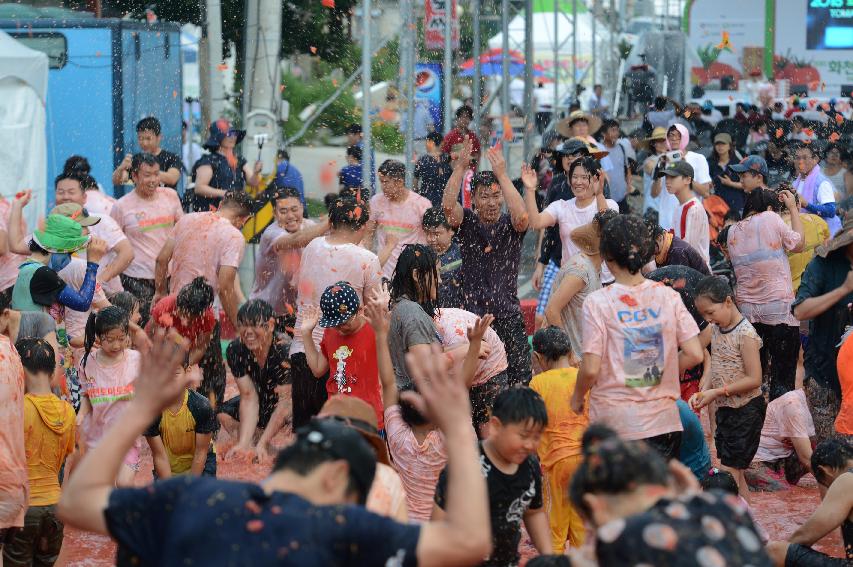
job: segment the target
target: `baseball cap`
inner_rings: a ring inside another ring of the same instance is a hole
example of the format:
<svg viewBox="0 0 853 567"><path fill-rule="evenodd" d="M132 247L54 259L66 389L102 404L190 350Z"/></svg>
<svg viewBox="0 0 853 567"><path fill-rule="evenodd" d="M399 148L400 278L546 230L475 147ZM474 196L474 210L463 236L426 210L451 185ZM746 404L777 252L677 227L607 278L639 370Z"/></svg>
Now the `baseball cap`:
<svg viewBox="0 0 853 567"><path fill-rule="evenodd" d="M99 223L101 219L99 216L89 214L87 209L76 203L69 202L54 207L49 214L55 214L70 218L78 223L82 227L92 226Z"/></svg>
<svg viewBox="0 0 853 567"><path fill-rule="evenodd" d="M668 162L665 167L655 176L659 178L661 177L666 176L672 177L681 176L693 178L694 176L694 169L690 164L683 160L681 161Z"/></svg>
<svg viewBox="0 0 853 567"><path fill-rule="evenodd" d="M747 171L751 171L763 175L765 180L768 178L769 174L766 162L762 157L755 155L750 155L745 158L738 164L730 166L731 170L737 173L742 173Z"/></svg>
<svg viewBox="0 0 853 567"><path fill-rule="evenodd" d="M340 281L324 289L320 299L320 307L322 315L318 323L321 328L336 327L344 323L356 315L360 306L360 300L354 288L347 281Z"/></svg>
<svg viewBox="0 0 853 567"><path fill-rule="evenodd" d="M350 474L359 489L359 502L364 505L375 475L376 459L374 451L366 440L353 428L340 421L333 419L314 418L306 425L296 430L295 444L300 445L303 450L311 448L325 452L333 457L347 461L350 469Z"/></svg>
<svg viewBox="0 0 853 567"><path fill-rule="evenodd" d="M587 151L587 144L583 141L577 138L571 138L561 143L555 148L554 152L558 154L569 156L582 151Z"/></svg>
<svg viewBox="0 0 853 567"><path fill-rule="evenodd" d="M724 143L732 146L732 139L729 133L721 132L716 134L713 140L714 144L719 143Z"/></svg>
<svg viewBox="0 0 853 567"><path fill-rule="evenodd" d="M386 443L379 435L378 428L378 419L374 408L364 400L350 395L337 394L330 397L323 405L318 415L321 418L335 419L358 431L362 436L372 447L376 455L377 461L386 465L391 466L390 459Z"/></svg>

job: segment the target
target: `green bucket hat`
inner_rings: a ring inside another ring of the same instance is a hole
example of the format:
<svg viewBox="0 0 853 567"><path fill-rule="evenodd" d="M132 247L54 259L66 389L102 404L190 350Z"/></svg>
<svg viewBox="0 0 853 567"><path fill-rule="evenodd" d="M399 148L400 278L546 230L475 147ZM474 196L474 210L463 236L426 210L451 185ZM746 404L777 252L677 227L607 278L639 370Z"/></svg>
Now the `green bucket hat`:
<svg viewBox="0 0 853 567"><path fill-rule="evenodd" d="M40 247L52 253L69 253L85 247L89 241L90 237L82 234L82 228L80 224L68 217L57 214L50 214L47 218L44 230L35 230L32 237Z"/></svg>

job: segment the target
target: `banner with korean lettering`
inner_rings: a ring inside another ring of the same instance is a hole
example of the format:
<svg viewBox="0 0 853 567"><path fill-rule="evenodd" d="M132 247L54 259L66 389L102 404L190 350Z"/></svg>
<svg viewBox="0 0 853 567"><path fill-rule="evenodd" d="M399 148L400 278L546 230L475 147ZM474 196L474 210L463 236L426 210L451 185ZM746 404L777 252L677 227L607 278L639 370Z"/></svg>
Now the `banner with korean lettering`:
<svg viewBox="0 0 853 567"><path fill-rule="evenodd" d="M453 50L459 49L459 28L458 21L457 4L456 0L425 0L425 47L429 50L439 50L444 48L445 18L447 11L447 4L451 5L452 28L451 45Z"/></svg>

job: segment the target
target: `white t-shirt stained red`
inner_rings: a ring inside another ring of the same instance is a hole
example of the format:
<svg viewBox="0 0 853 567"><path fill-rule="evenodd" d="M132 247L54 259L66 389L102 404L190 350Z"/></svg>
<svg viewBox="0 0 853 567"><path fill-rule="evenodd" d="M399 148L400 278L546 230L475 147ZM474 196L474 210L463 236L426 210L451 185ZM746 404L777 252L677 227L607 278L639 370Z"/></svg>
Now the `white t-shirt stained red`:
<svg viewBox="0 0 853 567"><path fill-rule="evenodd" d="M404 246L408 244L426 244L426 239L422 227L423 213L432 206L431 202L424 197L409 190L406 199L401 202L393 202L380 192L373 196L370 201L370 210L371 220L377 221L376 235L377 251L382 250L386 242L386 235L392 234L398 239L397 244L381 270L384 277L391 279L399 257Z"/></svg>
<svg viewBox="0 0 853 567"><path fill-rule="evenodd" d="M675 235L687 242L701 254L706 263L710 266L710 256L709 252L710 236L708 216L700 200L695 196L676 208L673 217L672 224Z"/></svg>

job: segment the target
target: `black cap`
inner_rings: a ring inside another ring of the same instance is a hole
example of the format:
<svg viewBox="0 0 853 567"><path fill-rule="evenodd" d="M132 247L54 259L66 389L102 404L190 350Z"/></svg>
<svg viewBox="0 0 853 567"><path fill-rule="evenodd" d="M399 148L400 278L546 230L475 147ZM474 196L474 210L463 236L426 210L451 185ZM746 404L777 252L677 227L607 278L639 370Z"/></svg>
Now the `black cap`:
<svg viewBox="0 0 853 567"><path fill-rule="evenodd" d="M362 126L361 125L356 123L351 123L346 129L345 133L348 134L359 134L363 132Z"/></svg>
<svg viewBox="0 0 853 567"><path fill-rule="evenodd" d="M587 145L581 140L574 137L563 142L555 148L554 152L561 155L570 156L580 152L584 152L589 153Z"/></svg>
<svg viewBox="0 0 853 567"><path fill-rule="evenodd" d="M673 162L668 162L664 168L657 173L656 177L659 178L664 176L668 176L672 177L681 176L693 178L694 176L694 169L687 161L675 161Z"/></svg>
<svg viewBox="0 0 853 567"><path fill-rule="evenodd" d="M347 460L350 470L350 475L355 482L359 491L359 501L363 506L366 501L367 496L373 482L376 466L376 454L371 446L357 430L340 421L332 419L313 418L309 423L296 431L297 437L295 443L302 445L302 449L314 448L330 455L337 459Z"/></svg>

